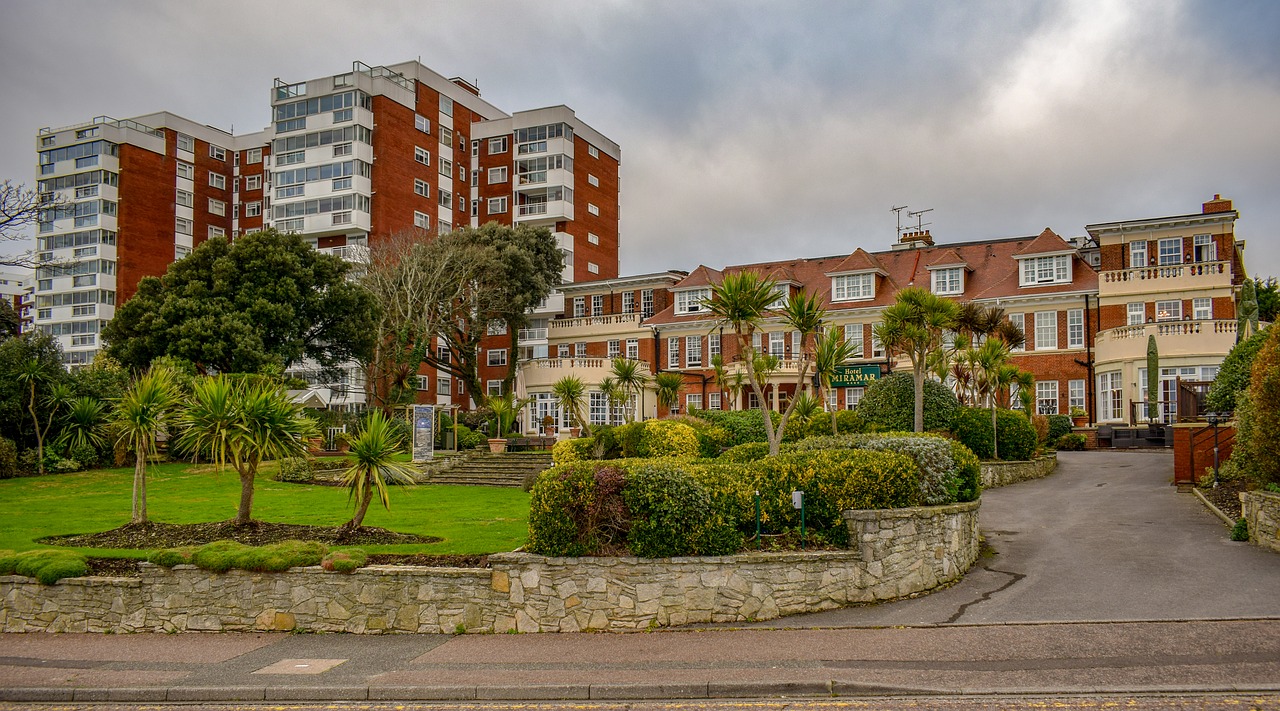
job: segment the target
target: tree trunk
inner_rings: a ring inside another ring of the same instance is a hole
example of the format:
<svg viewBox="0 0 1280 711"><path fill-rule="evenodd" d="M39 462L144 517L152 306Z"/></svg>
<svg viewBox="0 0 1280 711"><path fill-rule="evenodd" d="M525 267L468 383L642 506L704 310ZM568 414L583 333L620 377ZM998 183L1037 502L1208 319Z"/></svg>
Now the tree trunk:
<svg viewBox="0 0 1280 711"><path fill-rule="evenodd" d="M148 518L146 500L146 460L145 453L137 452L133 488L133 495L131 523L146 523Z"/></svg>
<svg viewBox="0 0 1280 711"><path fill-rule="evenodd" d="M352 518L344 527L347 531L355 531L361 527L365 516L373 498L372 482L366 482L366 489L364 497Z"/></svg>
<svg viewBox="0 0 1280 711"><path fill-rule="evenodd" d="M241 489L241 493L238 511L235 522L238 525L248 524L251 520L251 511L254 492L254 471L246 467L239 470Z"/></svg>
<svg viewBox="0 0 1280 711"><path fill-rule="evenodd" d="M40 430L38 419L35 409L36 389L35 383L33 378L31 385L31 394L29 402L29 411L33 419L33 425L37 440L37 447L38 459L37 466L38 474L41 475L45 474L44 465L43 436Z"/></svg>
<svg viewBox="0 0 1280 711"><path fill-rule="evenodd" d="M999 459L998 452L997 419L997 411L993 397L991 408L991 414L993 430L993 459Z"/></svg>
<svg viewBox="0 0 1280 711"><path fill-rule="evenodd" d="M914 367L913 374L915 388L914 399L914 431L918 433L924 432L924 375L923 364L919 364Z"/></svg>

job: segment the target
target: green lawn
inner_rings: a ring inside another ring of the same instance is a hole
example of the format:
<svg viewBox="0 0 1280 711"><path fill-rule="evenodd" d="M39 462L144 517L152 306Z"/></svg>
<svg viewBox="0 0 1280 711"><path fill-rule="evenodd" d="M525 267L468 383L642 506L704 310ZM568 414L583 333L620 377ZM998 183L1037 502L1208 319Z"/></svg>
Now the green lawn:
<svg viewBox="0 0 1280 711"><path fill-rule="evenodd" d="M391 511L383 510L375 501L364 520L365 525L442 538L440 544L361 546L365 551L383 553L476 554L511 551L524 543L527 533L528 493L511 488L426 485L391 489ZM33 540L49 535L91 533L112 529L129 522L133 468L124 468L0 481L0 549L23 550L42 546ZM239 499L239 481L234 471L212 472L210 467L173 463L148 467L148 507L150 520L168 523L191 523L233 519ZM272 522L336 526L350 519L352 512L345 488L276 483L259 472L253 508L254 519ZM92 555L143 557L146 552L97 549L77 549Z"/></svg>

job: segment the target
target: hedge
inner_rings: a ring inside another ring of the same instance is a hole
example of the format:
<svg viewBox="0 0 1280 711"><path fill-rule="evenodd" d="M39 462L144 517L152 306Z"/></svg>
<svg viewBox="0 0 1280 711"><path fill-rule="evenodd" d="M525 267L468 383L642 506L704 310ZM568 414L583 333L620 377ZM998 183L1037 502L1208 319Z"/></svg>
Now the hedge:
<svg viewBox="0 0 1280 711"><path fill-rule="evenodd" d="M650 458L673 457L697 457L700 449L697 434L691 426L680 422L663 420L649 420L644 423L637 454L641 457Z"/></svg>
<svg viewBox="0 0 1280 711"><path fill-rule="evenodd" d="M934 505L975 500L980 492L980 468L978 458L963 444L932 433L890 432L808 438L796 446L797 451L814 451L859 449L875 451L889 451L910 456L921 470L921 504Z"/></svg>
<svg viewBox="0 0 1280 711"><path fill-rule="evenodd" d="M1034 456L1037 446L1038 436L1030 420L1020 412L1002 409L997 411L998 447L1000 460L1009 461L1029 460ZM983 408L962 408L952 428L952 432L956 438L974 452L980 459L987 460L993 459L991 410Z"/></svg>
<svg viewBox="0 0 1280 711"><path fill-rule="evenodd" d="M1049 415L1048 420L1049 425L1048 442L1059 442L1062 436L1073 432L1073 423L1071 417L1064 415Z"/></svg>
<svg viewBox="0 0 1280 711"><path fill-rule="evenodd" d="M1225 357L1222 363L1206 398L1206 408L1212 412L1233 412L1237 406L1237 396L1248 389L1251 378L1252 365L1265 340L1270 326L1255 333L1247 339L1236 344Z"/></svg>
<svg viewBox="0 0 1280 711"><path fill-rule="evenodd" d="M687 471L676 463L656 462L635 468L628 474L623 492L626 507L631 516L628 544L632 554L647 558L659 558L694 555L722 555L734 553L742 547L743 537L728 514L714 506L707 490Z"/></svg>
<svg viewBox="0 0 1280 711"><path fill-rule="evenodd" d="M854 410L837 410L835 415L838 434L850 434L868 432L869 424ZM804 437L827 436L832 435L831 422L831 413L824 412L812 417L799 428L803 433Z"/></svg>
<svg viewBox="0 0 1280 711"><path fill-rule="evenodd" d="M85 556L70 550L38 549L16 553L9 551L0 551L0 575L19 575L34 578L44 585L51 585L64 578L85 576L89 572Z"/></svg>
<svg viewBox="0 0 1280 711"><path fill-rule="evenodd" d="M749 410L693 410L690 414L695 417L705 420L724 429L727 434L727 440L724 445L730 447L749 442L767 442L767 436L762 411L758 409Z"/></svg>
<svg viewBox="0 0 1280 711"><path fill-rule="evenodd" d="M857 414L870 425L889 431L912 431L914 427L914 404L915 388L911 373L899 372L880 379L868 387L856 410ZM954 393L944 385L927 377L924 382L924 429L929 431L950 429L959 408L959 403Z"/></svg>

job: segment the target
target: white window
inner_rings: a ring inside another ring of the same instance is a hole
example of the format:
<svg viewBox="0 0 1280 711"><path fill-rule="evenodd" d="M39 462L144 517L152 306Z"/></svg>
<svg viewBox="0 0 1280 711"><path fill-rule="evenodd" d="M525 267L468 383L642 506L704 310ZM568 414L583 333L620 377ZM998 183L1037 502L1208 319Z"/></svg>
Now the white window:
<svg viewBox="0 0 1280 711"><path fill-rule="evenodd" d="M1147 266L1148 244L1145 240L1134 241L1129 243L1130 264L1130 268L1137 268Z"/></svg>
<svg viewBox="0 0 1280 711"><path fill-rule="evenodd" d="M597 316L602 315L604 310L603 305L603 295L597 294L591 296L592 314Z"/></svg>
<svg viewBox="0 0 1280 711"><path fill-rule="evenodd" d="M593 175L589 174L588 177L588 183L592 186L599 186L599 181L597 177Z"/></svg>
<svg viewBox="0 0 1280 711"><path fill-rule="evenodd" d="M1054 349L1058 348L1057 312L1035 312L1035 346L1036 350Z"/></svg>
<svg viewBox="0 0 1280 711"><path fill-rule="evenodd" d="M755 331L752 335L752 349L758 353L762 348L762 335L760 331Z"/></svg>
<svg viewBox="0 0 1280 711"><path fill-rule="evenodd" d="M790 293L790 286L787 284L779 284L775 286L775 292L776 298L766 307L771 310L781 310L786 308L787 303Z"/></svg>
<svg viewBox="0 0 1280 711"><path fill-rule="evenodd" d="M508 182L508 168L505 166L502 167L490 168L487 173L487 180L488 184L504 183Z"/></svg>
<svg viewBox="0 0 1280 711"><path fill-rule="evenodd" d="M595 205L589 202L587 208L588 213L594 216L599 216L599 208Z"/></svg>
<svg viewBox="0 0 1280 711"><path fill-rule="evenodd" d="M769 355L775 356L780 358L785 356L785 348L786 336L785 332L771 332L769 335Z"/></svg>
<svg viewBox="0 0 1280 711"><path fill-rule="evenodd" d="M488 142L488 152L490 155L494 154L505 153L509 150L509 137L503 136L504 137L491 138Z"/></svg>
<svg viewBox="0 0 1280 711"><path fill-rule="evenodd" d="M1098 384L1097 394L1098 404L1098 417L1100 421L1108 421L1124 419L1123 404L1124 393L1121 370L1098 374Z"/></svg>
<svg viewBox="0 0 1280 711"><path fill-rule="evenodd" d="M210 186L219 189L225 189L226 185L226 176L210 171L208 175L208 181Z"/></svg>
<svg viewBox="0 0 1280 711"><path fill-rule="evenodd" d="M932 270L932 287L933 293L943 295L963 294L963 267L956 268L938 269Z"/></svg>
<svg viewBox="0 0 1280 711"><path fill-rule="evenodd" d="M442 94L439 97L439 109L441 114L448 116L453 116L454 107L454 103L452 99Z"/></svg>
<svg viewBox="0 0 1280 711"><path fill-rule="evenodd" d="M1013 313L1008 316L1009 322L1018 328L1025 335L1027 334L1025 316L1021 313ZM1024 350L1024 347L1020 347L1012 348L1011 350L1016 352Z"/></svg>
<svg viewBox="0 0 1280 711"><path fill-rule="evenodd" d="M587 342L576 342L574 345L574 351L575 357L585 357L587 354Z"/></svg>
<svg viewBox="0 0 1280 711"><path fill-rule="evenodd" d="M262 189L262 176L258 175L254 175L252 176L246 176L244 187L246 191Z"/></svg>
<svg viewBox="0 0 1280 711"><path fill-rule="evenodd" d="M570 355L570 348L569 344L559 344L557 347L557 356L560 358L568 358Z"/></svg>
<svg viewBox="0 0 1280 711"><path fill-rule="evenodd" d="M845 409L850 410L855 408L863 397L864 391L864 387L851 387L845 389Z"/></svg>
<svg viewBox="0 0 1280 711"><path fill-rule="evenodd" d="M226 203L223 201L210 198L208 201L208 211L213 214L219 216L225 216L226 212Z"/></svg>
<svg viewBox="0 0 1280 711"><path fill-rule="evenodd" d="M430 151L424 148L415 146L414 153L415 161L425 165L430 165Z"/></svg>
<svg viewBox="0 0 1280 711"><path fill-rule="evenodd" d="M686 336L685 351L685 363L686 367L700 367L702 364L702 345L701 336Z"/></svg>
<svg viewBox="0 0 1280 711"><path fill-rule="evenodd" d="M499 379L500 380L486 380L486 386L487 394L492 397L501 397L503 394L503 381Z"/></svg>
<svg viewBox="0 0 1280 711"><path fill-rule="evenodd" d="M191 220L178 217L175 221L175 231L179 234L191 235L193 232L193 224Z"/></svg>
<svg viewBox="0 0 1280 711"><path fill-rule="evenodd" d="M641 314L643 318L651 317L654 313L654 308L653 289L644 289L641 293Z"/></svg>
<svg viewBox="0 0 1280 711"><path fill-rule="evenodd" d="M630 314L635 312L635 296L634 292L627 291L629 292L623 292L622 297L622 312L625 314Z"/></svg>
<svg viewBox="0 0 1280 711"><path fill-rule="evenodd" d="M1182 238L1167 238L1159 240L1158 245L1159 252L1158 261L1158 265L1174 265L1183 263L1182 250Z"/></svg>
<svg viewBox="0 0 1280 711"><path fill-rule="evenodd" d="M702 397L701 393L687 393L685 402L686 406L686 412L695 409L702 409Z"/></svg>
<svg viewBox="0 0 1280 711"><path fill-rule="evenodd" d="M176 164L176 170L178 177L186 179L194 180L195 173L195 169L193 165L179 161Z"/></svg>
<svg viewBox="0 0 1280 711"><path fill-rule="evenodd" d="M1071 282L1071 255L1056 255L1043 257L1030 257L1022 260L1021 277L1020 285L1028 286Z"/></svg>
<svg viewBox="0 0 1280 711"><path fill-rule="evenodd" d="M708 401L707 406L709 410L718 410L722 409L721 400L721 392L712 392L708 394Z"/></svg>
<svg viewBox="0 0 1280 711"><path fill-rule="evenodd" d="M1213 318L1212 311L1212 302L1211 298L1197 298L1193 299L1193 318L1197 320L1209 320Z"/></svg>
<svg viewBox="0 0 1280 711"><path fill-rule="evenodd" d="M719 333L713 333L708 335L708 356L713 357L721 354L721 337Z"/></svg>
<svg viewBox="0 0 1280 711"><path fill-rule="evenodd" d="M447 127L441 126L439 128L439 137L441 145L452 146L453 130Z"/></svg>
<svg viewBox="0 0 1280 711"><path fill-rule="evenodd" d="M470 216L474 217L478 216L479 212L479 199L472 199L470 207Z"/></svg>
<svg viewBox="0 0 1280 711"><path fill-rule="evenodd" d="M177 190L176 195L176 201L177 205L187 207L193 207L193 194L190 192L182 190Z"/></svg>
<svg viewBox="0 0 1280 711"><path fill-rule="evenodd" d="M678 368L680 360L679 345L679 338L675 337L668 337L667 342L668 357L667 360L668 368Z"/></svg>
<svg viewBox="0 0 1280 711"><path fill-rule="evenodd" d="M430 187L428 183L420 179L414 179L414 192L419 195L425 197L431 197L431 192Z"/></svg>
<svg viewBox="0 0 1280 711"><path fill-rule="evenodd" d="M1145 303L1141 302L1131 302L1127 304L1127 325L1138 325L1145 323Z"/></svg>
<svg viewBox="0 0 1280 711"><path fill-rule="evenodd" d="M1085 380L1081 379L1075 379L1068 382L1068 396L1069 400L1068 405L1069 408L1078 408L1084 411L1086 402L1085 385Z"/></svg>
<svg viewBox="0 0 1280 711"><path fill-rule="evenodd" d="M507 365L507 349L489 349L487 352L487 364L490 366L503 366Z"/></svg>
<svg viewBox="0 0 1280 711"><path fill-rule="evenodd" d="M578 318L586 316L586 306L585 297L579 296L573 298L573 317Z"/></svg>
<svg viewBox="0 0 1280 711"><path fill-rule="evenodd" d="M262 201L253 201L245 204L245 217L256 217L261 215L262 211Z"/></svg>
<svg viewBox="0 0 1280 711"><path fill-rule="evenodd" d="M443 373L437 375L437 379L436 394L447 396L451 394L451 377Z"/></svg>
<svg viewBox="0 0 1280 711"><path fill-rule="evenodd" d="M592 262L588 262L587 267L587 271L592 274L599 274L599 267L596 263Z"/></svg>
<svg viewBox="0 0 1280 711"><path fill-rule="evenodd" d="M706 310L705 302L711 299L711 289L691 289L676 292L676 314L695 313ZM651 297L651 292L648 292Z"/></svg>
<svg viewBox="0 0 1280 711"><path fill-rule="evenodd" d="M184 258L191 252L191 248L187 246L183 245L175 245L175 260L179 260Z"/></svg>
<svg viewBox="0 0 1280 711"><path fill-rule="evenodd" d="M607 341L606 356L609 358L616 358L621 356L621 341L618 339L610 339Z"/></svg>
<svg viewBox="0 0 1280 711"><path fill-rule="evenodd" d="M439 187L438 192L438 204L443 207L452 209L452 204L453 196L452 192Z"/></svg>
<svg viewBox="0 0 1280 711"><path fill-rule="evenodd" d="M470 187L479 187L479 170L472 170L470 174Z"/></svg>
<svg viewBox="0 0 1280 711"><path fill-rule="evenodd" d="M245 154L245 164L257 164L262 162L263 156L263 152L261 148L257 148L253 149L249 149Z"/></svg>
<svg viewBox="0 0 1280 711"><path fill-rule="evenodd" d="M430 134L430 121L425 117L415 114L415 126L418 130Z"/></svg>
<svg viewBox="0 0 1280 711"><path fill-rule="evenodd" d="M508 197L504 196L505 197L493 198L489 198L487 201L487 206L488 214L502 214L508 212Z"/></svg>
<svg viewBox="0 0 1280 711"><path fill-rule="evenodd" d="M590 244L598 245L600 242L598 235L588 232L587 239Z"/></svg>
<svg viewBox="0 0 1280 711"><path fill-rule="evenodd" d="M208 226L208 238L225 237L226 233L224 228L219 226Z"/></svg>
<svg viewBox="0 0 1280 711"><path fill-rule="evenodd" d="M1180 300L1156 301L1156 321L1172 321L1181 320L1182 316L1182 303Z"/></svg>
<svg viewBox="0 0 1280 711"><path fill-rule="evenodd" d="M873 328L871 338L871 350L872 358L882 358L886 355L883 345L880 340L874 329Z"/></svg>
<svg viewBox="0 0 1280 711"><path fill-rule="evenodd" d="M438 167L438 171L440 175L451 177L453 169L453 164L451 160L441 157L437 160Z"/></svg>
<svg viewBox="0 0 1280 711"><path fill-rule="evenodd" d="M598 150L595 146L588 144L588 154L594 158L598 158L599 154Z"/></svg>
<svg viewBox="0 0 1280 711"><path fill-rule="evenodd" d="M1043 415L1049 415L1058 414L1059 409L1058 392L1058 381L1036 381L1036 391L1037 413Z"/></svg>
<svg viewBox="0 0 1280 711"><path fill-rule="evenodd" d="M853 345L856 348L853 358L860 358L865 356L863 347L864 339L864 332L863 325L859 323L845 324L843 327L845 342Z"/></svg>
<svg viewBox="0 0 1280 711"><path fill-rule="evenodd" d="M630 359L639 359L639 344L638 339L628 339L626 342L626 357Z"/></svg>
<svg viewBox="0 0 1280 711"><path fill-rule="evenodd" d="M416 211L414 213L414 225L419 228L426 229L430 229L431 225L431 217L424 213Z"/></svg>
<svg viewBox="0 0 1280 711"><path fill-rule="evenodd" d="M178 133L176 137L176 143L177 149L186 151L193 152L195 147L195 141L193 137L184 134Z"/></svg>
<svg viewBox="0 0 1280 711"><path fill-rule="evenodd" d="M1206 234L1204 235L1197 235L1193 237L1194 247L1194 261L1200 262L1217 261L1216 246L1211 235Z"/></svg>
<svg viewBox="0 0 1280 711"><path fill-rule="evenodd" d="M1068 331L1067 338L1067 348L1083 347L1085 338L1084 331L1084 315L1082 309L1071 309L1067 311L1067 323Z"/></svg>
<svg viewBox="0 0 1280 711"><path fill-rule="evenodd" d="M214 159L221 161L225 161L226 155L225 149L211 144L209 146L209 156Z"/></svg>
<svg viewBox="0 0 1280 711"><path fill-rule="evenodd" d="M865 274L845 275L833 277L833 300L840 301L874 298L874 274Z"/></svg>
<svg viewBox="0 0 1280 711"><path fill-rule="evenodd" d="M798 358L801 353L801 335L799 331L791 331L791 352L793 358Z"/></svg>

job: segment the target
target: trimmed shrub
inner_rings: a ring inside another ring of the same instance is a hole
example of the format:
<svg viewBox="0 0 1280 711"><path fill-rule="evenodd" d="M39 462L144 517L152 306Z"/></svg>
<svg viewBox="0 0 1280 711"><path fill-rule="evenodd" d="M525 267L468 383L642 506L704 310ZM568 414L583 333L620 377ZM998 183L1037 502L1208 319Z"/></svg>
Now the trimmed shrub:
<svg viewBox="0 0 1280 711"><path fill-rule="evenodd" d="M1007 461L1028 460L1034 456L1038 438L1035 430L1028 418L1020 412L1009 410L997 410L997 418L999 459ZM984 408L962 408L952 428L953 435L981 459L988 460L993 459L991 411Z"/></svg>
<svg viewBox="0 0 1280 711"><path fill-rule="evenodd" d="M868 387L856 410L857 414L870 425L889 431L912 431L914 427L914 382L911 373L899 372L880 379ZM950 428L959 408L959 403L954 393L944 385L927 377L924 383L924 426L926 430L945 430Z"/></svg>
<svg viewBox="0 0 1280 711"><path fill-rule="evenodd" d="M467 450L474 449L485 443L485 437L480 433L475 431L460 422L457 426L457 445L459 450Z"/></svg>
<svg viewBox="0 0 1280 711"><path fill-rule="evenodd" d="M1238 542L1247 542L1249 539L1249 535L1247 519L1242 517L1236 522L1231 531L1230 536L1230 540Z"/></svg>
<svg viewBox="0 0 1280 711"><path fill-rule="evenodd" d="M552 447L552 456L554 464L561 465L581 461L591 460L595 458L595 452L596 444L594 438L587 437L583 438L560 440Z"/></svg>
<svg viewBox="0 0 1280 711"><path fill-rule="evenodd" d="M15 553L8 551L0 551L0 575L19 575L34 578L44 585L51 585L64 578L85 576L88 572L87 563L83 555L70 550L39 549Z"/></svg>
<svg viewBox="0 0 1280 711"><path fill-rule="evenodd" d="M82 468L91 468L96 467L100 459L100 453L91 445L84 443L69 449L67 458L78 462Z"/></svg>
<svg viewBox="0 0 1280 711"><path fill-rule="evenodd" d="M80 462L73 459L57 459L48 470L57 473L71 473L80 471L82 467Z"/></svg>
<svg viewBox="0 0 1280 711"><path fill-rule="evenodd" d="M0 479L8 479L17 477L19 472L18 465L18 458L16 446L12 441L6 438L0 437Z"/></svg>
<svg viewBox="0 0 1280 711"><path fill-rule="evenodd" d="M1038 444L1045 444L1049 442L1050 428L1048 417L1040 414L1034 414L1030 416L1031 423L1036 433Z"/></svg>
<svg viewBox="0 0 1280 711"><path fill-rule="evenodd" d="M322 559L320 565L327 571L343 573L349 573L367 564L368 556L362 549L349 549L331 552Z"/></svg>
<svg viewBox="0 0 1280 711"><path fill-rule="evenodd" d="M719 456L718 460L725 463L738 464L746 464L760 460L769 455L769 448L766 442L747 442L729 448Z"/></svg>
<svg viewBox="0 0 1280 711"><path fill-rule="evenodd" d="M697 434L693 428L684 423L664 420L650 420L645 423L640 439L638 456L645 458L678 457L696 457L699 453L699 444Z"/></svg>
<svg viewBox="0 0 1280 711"><path fill-rule="evenodd" d="M592 553L607 541L600 541L600 532L583 529L576 513L594 506L597 495L597 483L595 472L598 462L578 461L554 467L543 472L534 483L530 491L529 533L528 550L543 555L576 557Z"/></svg>
<svg viewBox="0 0 1280 711"><path fill-rule="evenodd" d="M618 443L619 457L624 458L640 457L640 442L646 426L646 422L634 422L614 428L614 434Z"/></svg>
<svg viewBox="0 0 1280 711"><path fill-rule="evenodd" d="M1087 440L1084 434L1076 433L1068 433L1058 438L1056 445L1056 449L1064 451L1080 451L1084 450Z"/></svg>
<svg viewBox="0 0 1280 711"><path fill-rule="evenodd" d="M249 546L232 541L224 540L210 543L196 549L191 555L190 562L203 569L218 573L222 573L232 569L239 569L257 572L282 572L293 567L313 566L319 564L327 552L327 547L317 542L291 540L260 547Z"/></svg>
<svg viewBox="0 0 1280 711"><path fill-rule="evenodd" d="M955 476L958 484L955 501L960 502L967 502L977 500L981 493L981 471L979 458L967 446L955 440L948 440L952 450L952 457L956 464Z"/></svg>
<svg viewBox="0 0 1280 711"><path fill-rule="evenodd" d="M594 448L593 459L616 459L622 456L621 449L621 442L618 437L617 427L608 425L600 425L592 427L592 437L594 441Z"/></svg>
<svg viewBox="0 0 1280 711"><path fill-rule="evenodd" d="M1049 427L1048 442L1058 442L1062 436L1071 433L1073 429L1073 425L1071 417L1064 415L1050 415L1048 418Z"/></svg>
<svg viewBox="0 0 1280 711"><path fill-rule="evenodd" d="M171 568L177 565L181 565L192 564L192 557L196 549L195 545L182 547L156 550L149 553L147 557L147 561L153 564L165 567Z"/></svg>
<svg viewBox="0 0 1280 711"><path fill-rule="evenodd" d="M1237 410L1237 397L1248 389L1250 383L1253 363L1271 328L1267 327L1234 346L1225 357L1206 398L1206 409L1211 412L1225 412Z"/></svg>
<svg viewBox="0 0 1280 711"><path fill-rule="evenodd" d="M277 482L300 483L312 483L315 478L315 468L314 461L307 457L292 457L279 460L279 467L275 478Z"/></svg>
<svg viewBox="0 0 1280 711"><path fill-rule="evenodd" d="M717 460L709 462L695 462L688 465L688 470L694 479L707 491L714 509L726 517L728 523L744 533L754 534L754 475L752 467L746 464L740 464Z"/></svg>
<svg viewBox="0 0 1280 711"><path fill-rule="evenodd" d="M926 505L953 503L957 500L960 482L957 476L957 465L952 453L951 442L940 437L885 436L868 439L860 445L859 449L874 451L887 451L906 455L912 458L920 471L920 503Z"/></svg>
<svg viewBox="0 0 1280 711"><path fill-rule="evenodd" d="M839 434L850 434L868 432L868 423L854 410L840 410L835 412L836 424ZM802 429L805 438L824 436L831 436L831 413L824 412L814 416L805 423Z"/></svg>
<svg viewBox="0 0 1280 711"><path fill-rule="evenodd" d="M742 546L742 536L725 512L716 509L708 492L684 469L675 463L655 463L636 468L628 475L624 492L626 507L632 517L628 541L631 552L639 557L654 558L695 555L722 555L736 552Z"/></svg>
<svg viewBox="0 0 1280 711"><path fill-rule="evenodd" d="M756 408L751 410L697 410L695 416L722 428L727 432L728 438L724 445L730 447L749 442L766 442L767 438L762 412Z"/></svg>

